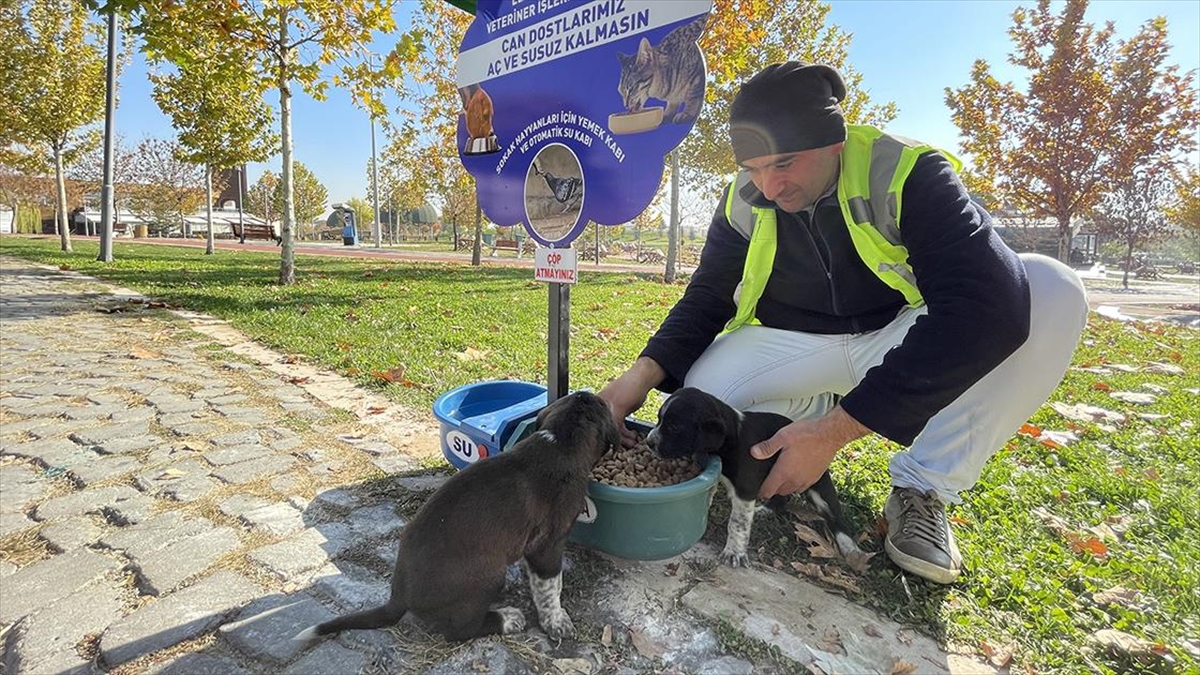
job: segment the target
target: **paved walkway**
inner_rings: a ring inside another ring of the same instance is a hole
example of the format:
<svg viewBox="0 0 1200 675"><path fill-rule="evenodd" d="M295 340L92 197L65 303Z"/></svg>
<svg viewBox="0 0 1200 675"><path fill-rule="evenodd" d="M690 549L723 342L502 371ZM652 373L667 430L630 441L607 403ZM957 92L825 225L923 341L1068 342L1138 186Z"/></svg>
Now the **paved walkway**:
<svg viewBox="0 0 1200 675"><path fill-rule="evenodd" d="M570 549L563 602L579 630L577 637L553 644L536 627L520 635L449 645L406 623L390 630L356 631L309 646L287 639L311 623L385 600L397 531L443 476L421 469L423 457L437 454L436 430L424 412L401 409L332 375L283 359L209 317L167 312L131 294L82 276L0 258L0 642L3 673L231 674L454 673L774 673L806 664L824 673L891 672L898 659L923 672L990 672L976 660L944 654L933 641L820 588L771 569L733 570L712 565L713 552L702 545L674 560L643 564L611 559L584 550ZM535 624L527 589L519 582L506 591Z"/></svg>

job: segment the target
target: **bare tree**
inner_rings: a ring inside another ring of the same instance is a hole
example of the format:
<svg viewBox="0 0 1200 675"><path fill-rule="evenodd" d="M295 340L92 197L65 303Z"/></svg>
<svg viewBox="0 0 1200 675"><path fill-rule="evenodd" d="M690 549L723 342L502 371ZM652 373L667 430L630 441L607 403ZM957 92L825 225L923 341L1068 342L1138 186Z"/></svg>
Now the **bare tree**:
<svg viewBox="0 0 1200 675"><path fill-rule="evenodd" d="M128 208L142 218L150 222L155 233L173 230L177 225L186 236L185 215L195 211L205 203L205 171L203 166L181 159L185 151L177 142L147 137L139 143L131 167L132 179L126 189Z"/></svg>
<svg viewBox="0 0 1200 675"><path fill-rule="evenodd" d="M1125 246L1123 286L1128 289L1130 271L1133 266L1135 251L1168 235L1170 231L1166 211L1175 188L1171 181L1163 179L1164 172L1145 167L1136 170L1113 191L1103 197L1094 214L1094 219L1100 232L1121 241Z"/></svg>

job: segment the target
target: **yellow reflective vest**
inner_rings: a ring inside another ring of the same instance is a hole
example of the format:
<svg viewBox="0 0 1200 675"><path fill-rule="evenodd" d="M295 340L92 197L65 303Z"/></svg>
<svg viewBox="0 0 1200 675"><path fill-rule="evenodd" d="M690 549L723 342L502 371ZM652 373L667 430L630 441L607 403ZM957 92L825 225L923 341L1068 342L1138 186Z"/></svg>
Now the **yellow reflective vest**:
<svg viewBox="0 0 1200 675"><path fill-rule="evenodd" d="M904 184L919 156L936 148L902 137L889 135L874 127L848 124L846 141L840 156L837 196L851 239L862 261L884 283L902 294L910 306L920 306L924 303L908 260L908 253L900 236L901 199ZM723 334L747 324L759 325L755 311L773 267L777 243L776 214L774 208L753 206L741 197L741 190L750 182L749 173L743 170L730 185L725 206L725 216L730 225L749 240L742 279L735 294L737 309L734 317L726 324ZM939 150L958 172L962 162L948 153Z"/></svg>

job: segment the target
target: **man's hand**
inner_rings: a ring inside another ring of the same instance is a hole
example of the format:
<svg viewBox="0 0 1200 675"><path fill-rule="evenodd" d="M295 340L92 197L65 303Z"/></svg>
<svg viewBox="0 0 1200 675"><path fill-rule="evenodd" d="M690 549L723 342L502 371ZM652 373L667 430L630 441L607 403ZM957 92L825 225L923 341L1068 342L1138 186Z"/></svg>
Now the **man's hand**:
<svg viewBox="0 0 1200 675"><path fill-rule="evenodd" d="M850 442L871 432L838 406L825 415L815 419L794 422L784 427L769 439L752 447L751 456L761 460L769 458L777 453L781 454L760 489L759 498L767 499L777 494L785 495L806 489L817 482L833 461L836 452Z"/></svg>
<svg viewBox="0 0 1200 675"><path fill-rule="evenodd" d="M625 426L625 418L644 405L648 392L665 379L666 374L656 362L646 357L638 358L631 368L603 388L598 395L607 402L613 415L614 421L622 435L622 445L627 448L636 445L636 434Z"/></svg>

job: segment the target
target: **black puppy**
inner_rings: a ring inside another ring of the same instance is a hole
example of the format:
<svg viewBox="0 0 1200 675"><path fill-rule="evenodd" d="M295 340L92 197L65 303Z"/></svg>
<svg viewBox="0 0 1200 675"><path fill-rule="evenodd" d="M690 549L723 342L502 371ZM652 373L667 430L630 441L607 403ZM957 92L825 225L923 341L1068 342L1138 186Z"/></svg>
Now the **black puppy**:
<svg viewBox="0 0 1200 675"><path fill-rule="evenodd" d="M621 441L607 404L591 392L577 392L553 402L538 414L538 431L516 444L511 450L471 465L448 480L423 506L402 532L389 601L385 605L338 618L306 629L292 639L304 641L346 629L376 628L393 624L410 611L448 639L463 640L488 634L517 632L525 628L524 614L512 607L490 608L502 589L507 566L523 558L541 627L556 639L574 630L570 619L560 604L562 558L569 529L583 508L591 469L607 450Z"/></svg>
<svg viewBox="0 0 1200 675"><path fill-rule="evenodd" d="M659 410L657 426L646 436L647 445L663 458L717 454L722 459L722 480L732 501L726 545L722 553L722 560L732 566L748 566L747 547L758 491L773 467L779 454L763 461L752 457L750 450L755 444L766 440L792 421L785 416L764 412L739 412L715 397L695 388L681 388L671 395ZM804 493L828 524L843 556L859 551L844 520L840 502L830 475L828 471Z"/></svg>

